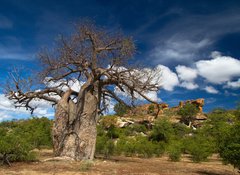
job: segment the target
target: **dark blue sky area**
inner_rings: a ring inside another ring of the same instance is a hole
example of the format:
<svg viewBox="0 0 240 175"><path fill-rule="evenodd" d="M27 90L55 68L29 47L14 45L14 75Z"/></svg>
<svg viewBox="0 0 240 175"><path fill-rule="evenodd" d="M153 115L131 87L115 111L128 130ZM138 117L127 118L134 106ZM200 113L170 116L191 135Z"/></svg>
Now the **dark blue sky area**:
<svg viewBox="0 0 240 175"><path fill-rule="evenodd" d="M207 106L205 108L205 112L217 107L234 108L239 100L240 78L240 51L239 47L240 43L240 1L212 0L203 0L199 1L181 0L172 1L160 0L88 0L84 1L78 0L71 0L67 1L59 0L51 0L45 1L41 0L0 0L0 81L5 82L7 75L7 71L13 66L17 66L22 65L28 68L36 68L36 56L40 49L44 47L52 47L54 42L59 34L70 34L73 29L73 24L87 17L95 20L98 25L113 29L120 29L127 35L133 36L135 42L138 49L135 59L148 67L164 66L163 70L166 74L165 79L165 84L158 94L159 98L172 105L176 105L181 100L200 98L205 98Z"/></svg>

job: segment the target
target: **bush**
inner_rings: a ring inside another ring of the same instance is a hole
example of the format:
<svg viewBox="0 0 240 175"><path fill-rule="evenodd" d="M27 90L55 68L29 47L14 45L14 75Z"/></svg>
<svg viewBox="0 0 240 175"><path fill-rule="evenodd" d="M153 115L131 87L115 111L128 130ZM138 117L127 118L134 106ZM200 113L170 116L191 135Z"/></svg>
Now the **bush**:
<svg viewBox="0 0 240 175"><path fill-rule="evenodd" d="M181 139L191 132L191 129L186 126L185 124L179 123L173 123L172 125L174 132L175 137Z"/></svg>
<svg viewBox="0 0 240 175"><path fill-rule="evenodd" d="M174 162L179 161L180 161L182 153L182 149L183 145L182 147L182 142L178 141L174 141L169 145L168 149L168 153L169 159L172 161L176 161Z"/></svg>
<svg viewBox="0 0 240 175"><path fill-rule="evenodd" d="M80 168L79 170L85 172L85 171L89 171L93 165L93 162L89 160L83 160L85 161L81 161Z"/></svg>
<svg viewBox="0 0 240 175"><path fill-rule="evenodd" d="M116 113L116 115L122 116L127 113L127 112L129 109L129 107L128 107L122 103L117 103L116 105L115 103L114 110Z"/></svg>
<svg viewBox="0 0 240 175"><path fill-rule="evenodd" d="M103 116L100 121L101 126L105 129L106 129L112 126L116 125L117 121L117 116L111 115L107 115L109 116Z"/></svg>
<svg viewBox="0 0 240 175"><path fill-rule="evenodd" d="M185 123L187 125L191 124L189 123L193 121L196 115L199 111L197 107L194 104L188 103L186 104L181 108L180 107L179 111L176 113L181 116L181 122Z"/></svg>
<svg viewBox="0 0 240 175"><path fill-rule="evenodd" d="M51 148L52 146L52 139L51 135L52 127L52 123L48 118L44 117L40 118L34 117L33 118L23 121L25 122L20 123L19 127L20 131L24 138L26 138L28 143L32 145L35 148L47 147Z"/></svg>
<svg viewBox="0 0 240 175"><path fill-rule="evenodd" d="M191 156L191 160L194 162L198 162L207 161L207 158L213 154L214 152L214 146L212 140L211 142L211 138L207 138L204 136L200 135L196 135L192 137L190 137L185 139L184 145L186 152L190 154Z"/></svg>
<svg viewBox="0 0 240 175"><path fill-rule="evenodd" d="M99 136L97 137L96 146L96 154L98 154L102 155L106 158L109 158L112 154L113 156L114 150L114 144L113 140L112 140L105 136Z"/></svg>
<svg viewBox="0 0 240 175"><path fill-rule="evenodd" d="M174 131L172 125L168 120L164 119L159 119L161 120L157 120L154 125L151 133L149 139L153 141L158 141L156 142L162 141L166 143L168 143L170 141L174 134Z"/></svg>
<svg viewBox="0 0 240 175"><path fill-rule="evenodd" d="M10 162L17 161L28 161L35 160L35 156L34 153L31 152L32 148L32 146L23 138L17 132L13 130L12 131L8 131L5 129L1 128L0 131L0 153L2 158L3 164L6 164L10 165Z"/></svg>
<svg viewBox="0 0 240 175"><path fill-rule="evenodd" d="M115 126L111 125L107 130L106 136L111 139L115 139L119 137L118 127L117 129Z"/></svg>
<svg viewBox="0 0 240 175"><path fill-rule="evenodd" d="M159 156L163 154L165 150L165 144L164 144L161 142L153 142L149 141L146 137L140 136L136 136L138 137L132 137L126 138L128 137L118 139L116 145L115 149L115 153L118 155L122 155L123 154L127 156L136 156L148 158L149 157L155 156Z"/></svg>
<svg viewBox="0 0 240 175"><path fill-rule="evenodd" d="M240 123L235 123L237 124L233 125L229 133L226 135L222 137L222 142L221 140L219 148L220 156L223 158L224 162L232 164L234 167L240 169L240 132Z"/></svg>
<svg viewBox="0 0 240 175"><path fill-rule="evenodd" d="M223 137L226 137L224 136L230 133L232 123L229 121L233 121L234 120L234 116L228 112L222 109L217 109L208 115L208 119L204 124L198 131L198 132L206 135L206 137L211 138L212 138L214 143L215 143L215 152L219 152L219 148L220 144L222 141Z"/></svg>
<svg viewBox="0 0 240 175"><path fill-rule="evenodd" d="M154 113L155 106L152 104L148 107L148 113L150 114Z"/></svg>

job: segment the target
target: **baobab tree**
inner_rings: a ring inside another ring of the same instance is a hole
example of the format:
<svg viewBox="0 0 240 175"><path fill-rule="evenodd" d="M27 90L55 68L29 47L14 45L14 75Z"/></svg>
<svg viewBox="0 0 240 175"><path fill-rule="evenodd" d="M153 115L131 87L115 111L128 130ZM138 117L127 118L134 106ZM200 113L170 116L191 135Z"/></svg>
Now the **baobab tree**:
<svg viewBox="0 0 240 175"><path fill-rule="evenodd" d="M142 69L135 67L129 63L129 59L132 58L135 51L135 46L131 37L127 37L119 32L113 32L97 26L92 22L85 22L75 27L75 31L71 36L65 37L61 36L57 42L56 48L51 51L47 50L43 50L38 56L40 69L38 73L30 79L24 79L17 75L12 73L10 77L13 83L8 83L6 95L9 99L13 100L16 107L24 107L34 112L35 107L32 104L34 100L41 99L49 102L55 105L55 117L53 129L53 143L55 156L65 157L69 157L75 160L94 159L95 146L97 133L96 128L98 116L107 108L109 100L113 99L125 105L132 105L128 103L117 93L117 90L128 95L133 100L138 96L151 102L156 103L146 95L150 91L156 91L160 88L159 81L159 72L154 71L146 68ZM81 87L79 91L72 89L71 82L80 82Z"/></svg>

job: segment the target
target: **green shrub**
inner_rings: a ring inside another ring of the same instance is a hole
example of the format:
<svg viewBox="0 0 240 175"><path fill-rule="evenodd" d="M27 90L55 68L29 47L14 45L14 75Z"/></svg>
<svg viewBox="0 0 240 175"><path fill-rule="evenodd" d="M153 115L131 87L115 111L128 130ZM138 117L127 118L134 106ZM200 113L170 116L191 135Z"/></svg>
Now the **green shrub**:
<svg viewBox="0 0 240 175"><path fill-rule="evenodd" d="M220 144L219 149L220 155L223 159L225 163L229 163L233 165L236 168L240 169L240 123L236 123L236 124L232 126L230 132L224 136L222 137L222 141L218 144Z"/></svg>
<svg viewBox="0 0 240 175"><path fill-rule="evenodd" d="M129 109L129 107L128 107L122 103L117 103L116 105L115 103L114 110L116 113L116 115L122 116L127 113L127 112Z"/></svg>
<svg viewBox="0 0 240 175"><path fill-rule="evenodd" d="M217 109L208 115L208 119L204 124L198 131L198 133L204 134L206 137L211 138L212 138L214 143L215 143L215 151L216 153L219 152L219 148L220 144L221 143L224 136L229 134L229 131L230 133L232 123L230 122L229 124L229 121L233 121L234 120L234 116L228 112L222 109Z"/></svg>
<svg viewBox="0 0 240 175"><path fill-rule="evenodd" d="M111 115L107 115L109 116L103 116L100 121L101 126L105 129L106 129L112 126L116 125L117 121L117 116Z"/></svg>
<svg viewBox="0 0 240 175"><path fill-rule="evenodd" d="M185 123L186 125L190 125L188 124L193 121L196 115L199 111L199 110L194 104L189 103L185 104L182 108L181 107L177 113L177 114L181 116L181 122Z"/></svg>
<svg viewBox="0 0 240 175"><path fill-rule="evenodd" d="M182 146L183 148L182 143L181 141L173 141L168 147L168 153L169 159L172 161L176 161L174 162L179 161L181 160L182 150Z"/></svg>
<svg viewBox="0 0 240 175"><path fill-rule="evenodd" d="M168 120L164 119L160 119L155 122L151 133L149 139L153 141L158 141L156 142L162 141L166 143L168 143L170 141L174 134L174 131L172 125Z"/></svg>
<svg viewBox="0 0 240 175"><path fill-rule="evenodd" d="M163 154L165 150L165 144L162 142L153 142L148 140L147 137L139 136L135 137L128 137L118 139L115 148L115 152L117 155L121 155L123 154L127 156L135 156L148 158L149 157L155 156L159 156Z"/></svg>
<svg viewBox="0 0 240 175"><path fill-rule="evenodd" d="M9 131L6 130L1 128L0 131L0 153L2 157L3 164L7 164L10 165L10 162L17 161L30 161L35 160L35 156L33 152L31 152L31 151L33 147L23 138L17 132L13 130Z"/></svg>
<svg viewBox="0 0 240 175"><path fill-rule="evenodd" d="M93 165L93 162L89 160L83 160L85 161L81 161L80 168L79 170L85 172L85 171L89 171Z"/></svg>
<svg viewBox="0 0 240 175"><path fill-rule="evenodd" d="M186 152L190 154L191 156L191 160L194 162L198 162L207 161L207 158L213 154L214 152L214 146L212 141L211 138L206 138L205 136L199 135L194 135L196 136L190 137L185 139L184 145Z"/></svg>
<svg viewBox="0 0 240 175"><path fill-rule="evenodd" d="M154 113L155 106L152 104L148 107L148 113L150 114Z"/></svg>
<svg viewBox="0 0 240 175"><path fill-rule="evenodd" d="M134 124L133 123L132 128L133 133L134 131L139 133L142 132L144 133L147 132L147 129L145 125L141 124Z"/></svg>
<svg viewBox="0 0 240 175"><path fill-rule="evenodd" d="M104 135L105 136L97 136L96 147L96 154L98 154L102 155L106 158L111 157L109 156L113 155L114 151L114 144L113 140L109 139L108 137Z"/></svg>
<svg viewBox="0 0 240 175"><path fill-rule="evenodd" d="M175 137L179 138L180 139L184 137L191 132L191 129L186 126L185 124L179 123L173 123L172 125L174 132Z"/></svg>
<svg viewBox="0 0 240 175"><path fill-rule="evenodd" d="M113 139L115 139L119 137L120 135L120 130L119 132L120 129L115 127L114 125L111 125L107 130L106 136L108 136L108 138Z"/></svg>

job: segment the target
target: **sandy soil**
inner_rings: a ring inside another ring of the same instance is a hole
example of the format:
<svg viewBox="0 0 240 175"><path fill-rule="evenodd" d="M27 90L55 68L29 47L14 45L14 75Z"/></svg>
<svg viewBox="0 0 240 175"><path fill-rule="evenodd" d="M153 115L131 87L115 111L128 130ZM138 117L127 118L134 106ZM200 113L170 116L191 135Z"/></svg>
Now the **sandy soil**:
<svg viewBox="0 0 240 175"><path fill-rule="evenodd" d="M192 163L186 155L183 159L179 162L170 162L166 156L159 158L153 158L147 159L127 157L113 157L107 160L101 159L100 158L96 159L92 162L76 162L56 161L52 161L42 162L46 159L52 157L52 150L42 150L39 154L39 162L23 163L15 163L10 167L4 166L0 167L0 175L79 175L83 174L88 175L150 175L237 175L238 173L234 170L232 166L228 165L223 165L216 155L211 158L209 162L199 163Z"/></svg>

